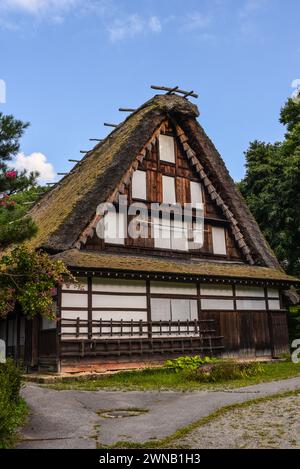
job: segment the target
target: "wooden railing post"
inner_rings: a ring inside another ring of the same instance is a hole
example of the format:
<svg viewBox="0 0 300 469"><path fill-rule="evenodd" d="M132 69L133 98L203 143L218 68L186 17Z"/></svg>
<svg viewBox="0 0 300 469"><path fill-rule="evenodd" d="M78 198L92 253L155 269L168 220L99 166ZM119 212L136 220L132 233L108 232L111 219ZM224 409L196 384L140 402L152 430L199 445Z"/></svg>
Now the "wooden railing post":
<svg viewBox="0 0 300 469"><path fill-rule="evenodd" d="M77 317L76 322L76 337L79 337L80 333L80 319L81 318Z"/></svg>

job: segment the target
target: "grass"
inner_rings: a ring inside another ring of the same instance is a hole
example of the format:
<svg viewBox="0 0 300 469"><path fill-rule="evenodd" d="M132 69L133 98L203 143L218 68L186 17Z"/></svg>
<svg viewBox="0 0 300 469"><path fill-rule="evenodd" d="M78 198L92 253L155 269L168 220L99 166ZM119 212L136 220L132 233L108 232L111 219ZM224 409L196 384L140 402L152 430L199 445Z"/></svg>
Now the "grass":
<svg viewBox="0 0 300 469"><path fill-rule="evenodd" d="M246 378L227 381L221 381L217 383L200 383L196 378L192 378L183 372L176 373L163 367L159 368L134 371L121 372L113 374L100 376L95 379L79 379L75 381L65 381L44 385L46 387L58 390L70 390L70 389L91 391L103 389L128 391L133 390L145 391L152 390L165 390L192 391L208 389L232 388L239 387L266 382L290 378L296 376L300 376L300 364L295 364L289 361L282 361L278 362L268 362L262 364L263 369L263 373L258 375Z"/></svg>
<svg viewBox="0 0 300 469"><path fill-rule="evenodd" d="M28 408L26 403L24 399L19 398L18 403L14 407L13 412L13 416L10 417L10 428L8 432L0 437L0 449L7 449L11 448L15 445L18 440L18 429L24 424L28 414Z"/></svg>
<svg viewBox="0 0 300 469"><path fill-rule="evenodd" d="M300 390L288 391L276 394L276 395L252 399L242 403L232 404L221 408L209 415L202 418L196 422L194 422L178 430L164 439L158 440L151 440L140 443L137 443L125 441L119 441L112 445L106 446L98 444L97 449L119 449L121 448L128 449L132 448L137 449L152 449L173 448L180 447L182 450L182 446L177 446L177 441L192 431L213 421L233 410L247 408L252 405L259 404L263 402L268 402L277 399L298 395Z"/></svg>

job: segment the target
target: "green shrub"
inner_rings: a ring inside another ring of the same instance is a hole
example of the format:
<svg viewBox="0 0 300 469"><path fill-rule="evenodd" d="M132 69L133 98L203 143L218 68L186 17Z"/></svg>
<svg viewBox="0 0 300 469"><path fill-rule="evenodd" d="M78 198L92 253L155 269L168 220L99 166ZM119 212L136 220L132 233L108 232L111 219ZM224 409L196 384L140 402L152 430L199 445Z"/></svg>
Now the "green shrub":
<svg viewBox="0 0 300 469"><path fill-rule="evenodd" d="M289 306L289 313L287 317L288 321L288 325L290 341L300 338L300 305Z"/></svg>
<svg viewBox="0 0 300 469"><path fill-rule="evenodd" d="M202 365L210 363L214 363L217 362L217 359L208 357L201 357L198 355L194 356L182 356L176 359L168 360L164 363L164 366L175 371L177 373L181 371L188 372L194 371L198 369Z"/></svg>
<svg viewBox="0 0 300 469"><path fill-rule="evenodd" d="M17 426L21 423L26 410L25 404L20 397L20 391L22 383L21 378L21 368L15 365L12 360L7 360L5 364L0 364L0 448L6 447L13 438Z"/></svg>
<svg viewBox="0 0 300 469"><path fill-rule="evenodd" d="M261 363L255 362L245 362L225 361L212 364L206 364L201 366L193 372L193 376L197 378L201 382L218 382L222 381L240 379L244 379L262 374L264 369Z"/></svg>

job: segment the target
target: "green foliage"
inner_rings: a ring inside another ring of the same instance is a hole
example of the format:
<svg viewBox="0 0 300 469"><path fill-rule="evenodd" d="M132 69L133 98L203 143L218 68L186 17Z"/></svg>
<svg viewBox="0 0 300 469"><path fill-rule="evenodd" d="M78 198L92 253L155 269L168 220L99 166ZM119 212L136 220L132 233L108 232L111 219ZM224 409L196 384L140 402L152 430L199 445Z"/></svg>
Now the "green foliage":
<svg viewBox="0 0 300 469"><path fill-rule="evenodd" d="M14 436L16 428L21 424L26 412L26 407L19 395L22 383L21 380L21 368L15 365L12 360L9 359L6 363L0 365L0 448L5 448L10 444Z"/></svg>
<svg viewBox="0 0 300 469"><path fill-rule="evenodd" d="M61 261L54 261L45 253L32 251L22 245L12 250L10 254L2 257L0 260L0 317L5 316L13 309L16 302L20 304L22 308L23 314L30 318L37 315L53 318L55 314L52 307L53 303L53 298L56 294L56 286L68 281L76 283L76 280L70 273Z"/></svg>
<svg viewBox="0 0 300 469"><path fill-rule="evenodd" d="M290 332L290 336L291 340L298 339L300 339L300 305L295 305L297 306L292 306L289 308L288 323L288 327Z"/></svg>
<svg viewBox="0 0 300 469"><path fill-rule="evenodd" d="M218 360L207 356L203 358L198 355L195 356L182 356L171 360L167 360L164 364L164 366L175 371L177 373L184 371L188 372L196 370L202 365L210 363L214 363Z"/></svg>
<svg viewBox="0 0 300 469"><path fill-rule="evenodd" d="M19 141L28 125L10 115L7 116L0 113L0 250L14 243L19 243L31 237L36 233L37 229L32 219L26 215L32 201L36 199L40 192L37 186L36 179L39 173L32 173L28 174L24 171L18 172L9 167L8 164L20 149Z"/></svg>
<svg viewBox="0 0 300 469"><path fill-rule="evenodd" d="M0 160L6 161L11 159L11 156L16 154L20 150L19 140L22 136L25 130L29 125L29 123L24 123L20 120L16 120L12 115L5 115L0 112Z"/></svg>
<svg viewBox="0 0 300 469"><path fill-rule="evenodd" d="M250 208L261 228L268 242L276 254L283 267L292 275L300 275L300 213L299 209L300 201L300 103L289 99L281 110L280 117L280 122L286 126L287 130L284 140L273 144L257 141L251 142L249 148L245 154L246 158L246 176L238 185Z"/></svg>
<svg viewBox="0 0 300 469"><path fill-rule="evenodd" d="M204 365L199 367L196 372L192 374L198 378L200 382L210 382L215 383L223 381L232 380L245 379L263 374L264 369L261 363L257 362L245 362L225 361L212 364Z"/></svg>

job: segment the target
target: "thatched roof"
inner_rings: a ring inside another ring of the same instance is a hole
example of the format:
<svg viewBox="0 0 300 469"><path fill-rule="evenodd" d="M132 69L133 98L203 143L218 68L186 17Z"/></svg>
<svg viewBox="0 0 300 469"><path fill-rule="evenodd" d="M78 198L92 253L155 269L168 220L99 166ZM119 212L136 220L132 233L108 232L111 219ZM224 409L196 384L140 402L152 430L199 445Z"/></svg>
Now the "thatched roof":
<svg viewBox="0 0 300 469"><path fill-rule="evenodd" d="M273 268L280 269L277 259L266 242L257 224L246 205L234 182L230 176L219 154L195 118L199 115L197 107L184 98L174 95L158 95L151 99L132 114L121 124L102 142L95 146L72 171L55 186L31 209L30 214L37 223L39 230L37 235L31 242L31 246L35 248L43 248L50 252L59 252L74 248L81 234L94 217L97 205L106 201L141 149L147 142L150 137L165 119L169 117L183 129L189 140L189 144L206 170L215 187L219 191L238 223L243 236L249 247L256 264Z"/></svg>
<svg viewBox="0 0 300 469"><path fill-rule="evenodd" d="M204 262L181 261L172 259L147 256L131 256L95 252L84 250L71 249L54 256L54 258L63 260L70 268L104 270L130 271L135 272L171 274L215 278L238 279L243 279L280 282L281 283L293 284L300 283L300 280L290 276L278 269L255 266L250 266L245 264L212 262L202 261Z"/></svg>

